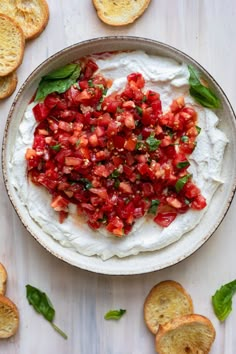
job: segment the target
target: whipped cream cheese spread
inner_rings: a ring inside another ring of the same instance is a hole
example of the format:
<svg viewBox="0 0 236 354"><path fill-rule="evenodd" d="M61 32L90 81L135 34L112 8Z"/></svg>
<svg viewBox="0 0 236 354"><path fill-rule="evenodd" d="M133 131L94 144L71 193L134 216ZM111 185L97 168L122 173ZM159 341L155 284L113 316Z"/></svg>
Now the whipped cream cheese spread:
<svg viewBox="0 0 236 354"><path fill-rule="evenodd" d="M70 212L68 217L61 225L58 220L58 213L51 208L51 197L46 189L34 185L27 177L25 155L26 149L32 146L34 131L36 124L32 111L33 103L28 106L21 123L11 160L11 181L17 191L22 202L26 207L32 219L49 235L59 242L62 246L71 248L80 253L88 256L99 255L104 261L114 256L124 257L144 252L157 250L167 246L179 240L181 236L188 232L198 225L207 209L207 207L200 211L192 210L180 215L166 228L161 228L146 216L137 221L131 233L122 238L118 238L104 230L93 231L76 212L76 206L70 204ZM201 127L201 132L197 138L197 145L189 160L191 164L188 170L193 174L193 180L200 189L202 194L206 199L208 206L219 185L224 182L220 178L225 146L228 141L224 133L217 128L218 118L214 112L195 103L189 95L188 79L189 75L187 65L168 58L148 55L141 51L118 53L107 56L94 56L100 73L107 78L111 78L113 83L107 94L121 90L125 87L127 75L133 72L138 72L142 74L146 82L145 89L151 89L159 93L162 102L163 112L167 109L172 101L179 96L184 96L185 102L193 105L198 114L198 126Z"/></svg>

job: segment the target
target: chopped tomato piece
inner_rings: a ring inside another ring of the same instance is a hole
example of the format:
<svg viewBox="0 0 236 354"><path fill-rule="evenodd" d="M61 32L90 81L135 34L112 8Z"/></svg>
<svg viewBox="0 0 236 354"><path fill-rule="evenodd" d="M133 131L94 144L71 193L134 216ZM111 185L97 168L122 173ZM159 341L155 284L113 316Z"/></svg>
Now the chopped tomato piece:
<svg viewBox="0 0 236 354"><path fill-rule="evenodd" d="M163 227L168 227L175 219L177 215L177 213L175 212L165 212L161 213L158 213L154 220L157 224Z"/></svg>

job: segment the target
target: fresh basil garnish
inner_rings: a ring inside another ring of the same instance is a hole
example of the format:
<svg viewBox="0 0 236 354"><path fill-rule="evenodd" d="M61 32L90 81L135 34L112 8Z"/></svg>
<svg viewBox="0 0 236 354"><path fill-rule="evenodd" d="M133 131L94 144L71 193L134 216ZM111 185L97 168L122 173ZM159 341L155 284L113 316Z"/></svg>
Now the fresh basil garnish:
<svg viewBox="0 0 236 354"><path fill-rule="evenodd" d="M90 87L94 87L93 81L91 80L92 79L88 80L88 86Z"/></svg>
<svg viewBox="0 0 236 354"><path fill-rule="evenodd" d="M38 289L30 285L26 285L26 294L29 304L33 306L36 311L42 315L47 321L51 323L52 327L65 339L67 339L67 335L53 323L53 321L55 314L55 310L50 300L46 294Z"/></svg>
<svg viewBox="0 0 236 354"><path fill-rule="evenodd" d="M66 91L74 84L75 84L80 75L81 68L79 64L69 64L65 66L50 73L42 78L39 84L36 94L35 101L40 101L44 99L47 95L54 92L61 93L65 92Z"/></svg>
<svg viewBox="0 0 236 354"><path fill-rule="evenodd" d="M181 139L181 141L185 143L189 141L189 137L187 136L182 136Z"/></svg>
<svg viewBox="0 0 236 354"><path fill-rule="evenodd" d="M135 107L137 112L140 116L142 116L143 111L141 107L137 106Z"/></svg>
<svg viewBox="0 0 236 354"><path fill-rule="evenodd" d="M161 202L157 199L153 199L152 201L151 199L151 205L148 211L148 213L150 213L156 215L157 209L160 203Z"/></svg>
<svg viewBox="0 0 236 354"><path fill-rule="evenodd" d="M222 288L218 289L212 297L212 302L214 311L217 317L220 321L224 321L229 315L232 310L232 298L233 296L236 292L236 278L235 280L220 287Z"/></svg>
<svg viewBox="0 0 236 354"><path fill-rule="evenodd" d="M218 97L216 96L212 90L202 84L199 79L199 76L196 70L190 65L188 65L188 69L190 74L189 81L190 89L189 91L191 96L199 103L203 106L208 108L215 109L220 107L220 101Z"/></svg>
<svg viewBox="0 0 236 354"><path fill-rule="evenodd" d="M184 176L177 181L175 185L176 192L178 193L182 190L184 186L192 176L191 174L188 174Z"/></svg>
<svg viewBox="0 0 236 354"><path fill-rule="evenodd" d="M181 169L189 166L190 165L189 161L182 161L178 163L177 163L176 167L177 165L177 168Z"/></svg>
<svg viewBox="0 0 236 354"><path fill-rule="evenodd" d="M155 138L154 136L155 136L153 132L146 140L146 142L148 145L150 151L155 151L159 146L161 142L161 141Z"/></svg>
<svg viewBox="0 0 236 354"><path fill-rule="evenodd" d="M55 151L60 151L61 148L61 144L57 144L49 147Z"/></svg>
<svg viewBox="0 0 236 354"><path fill-rule="evenodd" d="M90 181L86 178L80 178L79 182L82 182L84 186L84 189L87 190L93 187L93 186L91 182L92 181Z"/></svg>
<svg viewBox="0 0 236 354"><path fill-rule="evenodd" d="M195 126L197 130L198 134L199 135L201 131L201 127L197 126Z"/></svg>
<svg viewBox="0 0 236 354"><path fill-rule="evenodd" d="M120 175L120 171L119 173L118 169L116 169L108 176L111 178L118 178Z"/></svg>
<svg viewBox="0 0 236 354"><path fill-rule="evenodd" d="M122 309L118 310L111 310L107 312L104 316L105 319L108 320L119 320L126 312L126 310Z"/></svg>

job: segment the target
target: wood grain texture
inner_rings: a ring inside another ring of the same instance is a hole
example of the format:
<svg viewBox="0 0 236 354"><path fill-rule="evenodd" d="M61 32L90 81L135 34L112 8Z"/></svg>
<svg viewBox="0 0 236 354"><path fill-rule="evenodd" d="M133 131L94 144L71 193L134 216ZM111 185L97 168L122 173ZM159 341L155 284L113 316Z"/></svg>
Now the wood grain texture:
<svg viewBox="0 0 236 354"><path fill-rule="evenodd" d="M236 259L235 255L236 243L235 232L236 224L235 213L236 201L234 200L228 213L221 225L210 240L192 256L181 263L168 269L144 275L128 277L115 277L98 275L77 269L53 257L38 244L28 233L21 224L8 199L1 175L0 184L0 223L1 227L0 238L0 260L5 266L9 275L7 294L18 306L20 313L20 329L15 337L0 342L0 354L89 354L154 354L154 339L145 326L143 319L143 304L145 297L154 284L167 279L172 279L181 283L192 296L196 312L210 318L216 329L216 338L211 354L235 354L236 342L235 330L236 322L236 301L232 313L224 324L220 324L213 313L211 305L211 296L220 285L236 278ZM120 28L114 28L104 24L98 18L90 0L48 0L50 11L50 19L47 27L40 37L27 44L23 63L18 71L19 87L35 67L48 57L64 47L89 38L112 35L137 35L161 41L176 47L193 57L213 75L228 96L236 110L236 92L235 88L236 68L236 28L235 24L236 6L233 0L153 0L144 15L132 25ZM26 301L25 287L28 283L45 290L50 297L56 309L55 323L69 335L67 341L60 337L43 318L36 314ZM6 118L15 95L0 104L0 138L2 139ZM106 321L102 318L108 309L126 308L128 313L118 322Z"/></svg>

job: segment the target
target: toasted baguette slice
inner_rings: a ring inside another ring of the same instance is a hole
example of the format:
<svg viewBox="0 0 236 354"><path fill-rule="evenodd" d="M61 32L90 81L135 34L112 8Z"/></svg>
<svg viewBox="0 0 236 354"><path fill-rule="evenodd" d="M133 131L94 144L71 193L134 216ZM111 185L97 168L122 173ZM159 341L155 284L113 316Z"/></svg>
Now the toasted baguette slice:
<svg viewBox="0 0 236 354"><path fill-rule="evenodd" d="M168 280L159 283L152 288L150 292L146 298L144 305L144 316L145 322L149 330L156 335L159 325L167 322L174 318L179 316L193 313L193 305L192 300L190 296L180 284L172 280Z"/></svg>
<svg viewBox="0 0 236 354"><path fill-rule="evenodd" d="M36 37L43 31L46 26L48 22L49 16L49 9L46 0L32 0L28 1L22 0L0 0L0 12L4 14L11 16L18 24L22 28L24 35L26 39L31 39Z"/></svg>
<svg viewBox="0 0 236 354"><path fill-rule="evenodd" d="M93 0L94 7L97 11L98 17L105 23L114 26L120 26L129 24L135 21L139 17L141 16L148 6L151 0L97 0Z"/></svg>
<svg viewBox="0 0 236 354"><path fill-rule="evenodd" d="M210 320L202 315L192 314L176 318L172 320L164 325L160 326L156 336L156 351L160 354L207 354L210 350L215 338L215 330Z"/></svg>
<svg viewBox="0 0 236 354"><path fill-rule="evenodd" d="M4 266L0 262L0 295L5 295L7 279L7 272ZM1 77L0 80L1 82Z"/></svg>
<svg viewBox="0 0 236 354"><path fill-rule="evenodd" d="M17 81L17 76L16 72L14 72L4 77L0 77L0 99L3 99L9 97L14 91L17 85L18 79ZM1 263L0 265L0 274L1 272ZM0 295L1 293L1 287L0 288ZM1 273L0 275L0 280L1 278ZM1 282L0 284L1 285Z"/></svg>
<svg viewBox="0 0 236 354"><path fill-rule="evenodd" d="M13 336L16 332L18 328L19 324L19 314L18 310L16 306L11 300L4 296L0 295L0 338L7 338Z"/></svg>
<svg viewBox="0 0 236 354"><path fill-rule="evenodd" d="M25 41L23 32L19 25L12 19L4 14L0 14L0 76L5 76L9 74L15 70L21 63L23 58Z"/></svg>

